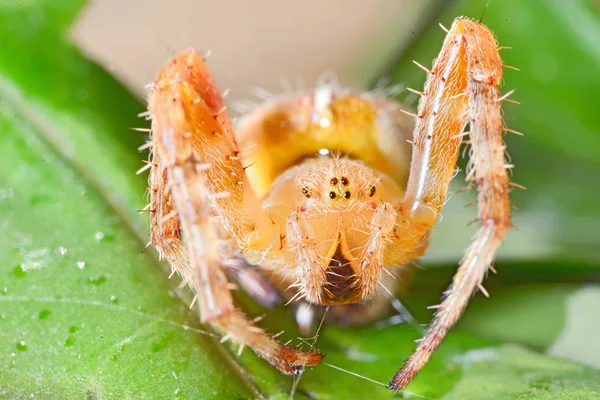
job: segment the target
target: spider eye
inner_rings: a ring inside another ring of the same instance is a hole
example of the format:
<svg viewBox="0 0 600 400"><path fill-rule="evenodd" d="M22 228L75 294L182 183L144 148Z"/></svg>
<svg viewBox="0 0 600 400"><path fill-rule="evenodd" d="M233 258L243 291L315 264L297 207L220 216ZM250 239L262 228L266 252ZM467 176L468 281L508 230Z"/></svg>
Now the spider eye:
<svg viewBox="0 0 600 400"><path fill-rule="evenodd" d="M347 190L344 194L344 196L347 200L348 199L351 197L351 193L348 191Z"/></svg>
<svg viewBox="0 0 600 400"><path fill-rule="evenodd" d="M329 192L329 198L331 199L335 199L336 195L336 193L332 191L333 192Z"/></svg>
<svg viewBox="0 0 600 400"><path fill-rule="evenodd" d="M369 197L373 197L376 192L376 187L374 186L373 185L370 189L369 193Z"/></svg>
<svg viewBox="0 0 600 400"><path fill-rule="evenodd" d="M346 177L342 177L341 179L341 183L345 186L346 185L348 185L349 181Z"/></svg>
<svg viewBox="0 0 600 400"><path fill-rule="evenodd" d="M338 181L339 180L335 177L332 177L330 181L331 185L337 185Z"/></svg>
<svg viewBox="0 0 600 400"><path fill-rule="evenodd" d="M302 189L302 193L306 196L304 197L310 198L311 196L311 194L309 190L305 187L303 188Z"/></svg>

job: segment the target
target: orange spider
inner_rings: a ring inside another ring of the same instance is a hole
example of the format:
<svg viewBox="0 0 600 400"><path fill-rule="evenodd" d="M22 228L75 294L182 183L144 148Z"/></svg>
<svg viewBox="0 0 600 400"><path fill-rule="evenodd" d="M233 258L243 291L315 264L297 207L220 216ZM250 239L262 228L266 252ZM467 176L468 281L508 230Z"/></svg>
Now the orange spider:
<svg viewBox="0 0 600 400"><path fill-rule="evenodd" d="M296 374L321 362L321 353L285 347L252 323L234 306L225 270L233 273L263 303L274 301L271 292L253 269L239 267L245 263L258 266L282 297L312 305L331 305L331 320L350 326L371 321L381 315L389 302L385 289L396 290L394 277L406 264L422 255L428 246L429 232L439 217L452 178L462 137L469 134L472 153L466 178L478 189L479 219L481 225L429 327L416 350L388 385L398 391L411 381L462 314L470 297L481 285L505 231L511 226L507 168L501 113L499 86L503 68L494 34L481 23L458 17L449 31L439 55L428 75L416 116L409 113L398 103L373 93L356 94L326 85L309 92L271 99L239 121L234 132L221 97L200 55L190 49L168 61L151 88L148 111L152 119L152 147L150 183L151 241L196 293L201 320L234 342L250 348L285 374ZM410 146L406 139L414 125L409 175ZM468 122L470 132L462 132Z"/></svg>

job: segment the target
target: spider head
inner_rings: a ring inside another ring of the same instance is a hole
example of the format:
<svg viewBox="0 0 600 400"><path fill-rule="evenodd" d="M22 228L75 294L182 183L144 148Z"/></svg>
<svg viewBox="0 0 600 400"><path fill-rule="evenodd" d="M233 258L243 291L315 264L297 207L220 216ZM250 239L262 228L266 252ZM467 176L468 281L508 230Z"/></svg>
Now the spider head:
<svg viewBox="0 0 600 400"><path fill-rule="evenodd" d="M361 302L372 296L375 290L371 287L377 284L377 279L373 280L368 270L371 257L383 257L385 248L384 240L373 241L384 230L393 229L396 214L390 203L397 203L403 194L392 179L361 162L344 158L326 156L308 160L284 174L273 184L272 190L264 204L273 217L285 218L287 252L291 263L295 262L297 266L294 274L295 284L304 295L307 301L318 304L344 304ZM381 204L389 205L389 213L381 217Z"/></svg>

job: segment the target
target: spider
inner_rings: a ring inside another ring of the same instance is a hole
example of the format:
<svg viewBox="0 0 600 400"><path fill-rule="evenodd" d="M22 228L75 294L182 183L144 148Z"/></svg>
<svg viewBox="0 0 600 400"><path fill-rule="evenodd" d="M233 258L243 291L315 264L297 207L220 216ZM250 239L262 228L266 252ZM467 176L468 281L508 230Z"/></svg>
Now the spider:
<svg viewBox="0 0 600 400"><path fill-rule="evenodd" d="M150 173L150 241L195 292L201 320L241 347L248 347L285 374L299 374L304 368L316 366L323 356L317 351L303 351L280 344L235 307L227 274L232 271L260 302L272 303L271 285L290 303L331 307L330 321L353 326L379 318L390 302L386 292L396 290L395 276L427 249L430 230L437 221L446 198L463 136L470 135L471 154L466 180L478 190L478 219L481 223L447 291L417 349L390 381L388 388L399 391L412 380L462 314L472 294L478 289L487 294L481 285L506 230L511 226L508 177L503 138L504 127L500 103L510 95L501 96L498 88L503 66L494 34L480 22L461 17L455 20L431 69L418 65L427 72L427 81L420 100L417 114L411 114L403 105L375 93L356 93L325 85L308 92L270 99L237 122L235 132L220 94L200 54L190 49L169 59L151 86L148 103L152 123ZM243 265L259 266L259 271Z"/></svg>

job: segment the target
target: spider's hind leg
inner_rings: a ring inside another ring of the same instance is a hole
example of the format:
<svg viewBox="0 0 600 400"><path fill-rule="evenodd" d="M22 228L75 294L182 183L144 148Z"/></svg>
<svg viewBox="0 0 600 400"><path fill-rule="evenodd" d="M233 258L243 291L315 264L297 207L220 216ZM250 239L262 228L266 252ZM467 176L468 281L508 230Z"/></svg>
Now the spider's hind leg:
<svg viewBox="0 0 600 400"><path fill-rule="evenodd" d="M250 265L242 258L238 256L230 256L224 266L227 273L231 280L235 282L251 297L262 306L266 308L273 308L281 303L281 298L275 289L264 275L260 272L258 268Z"/></svg>

